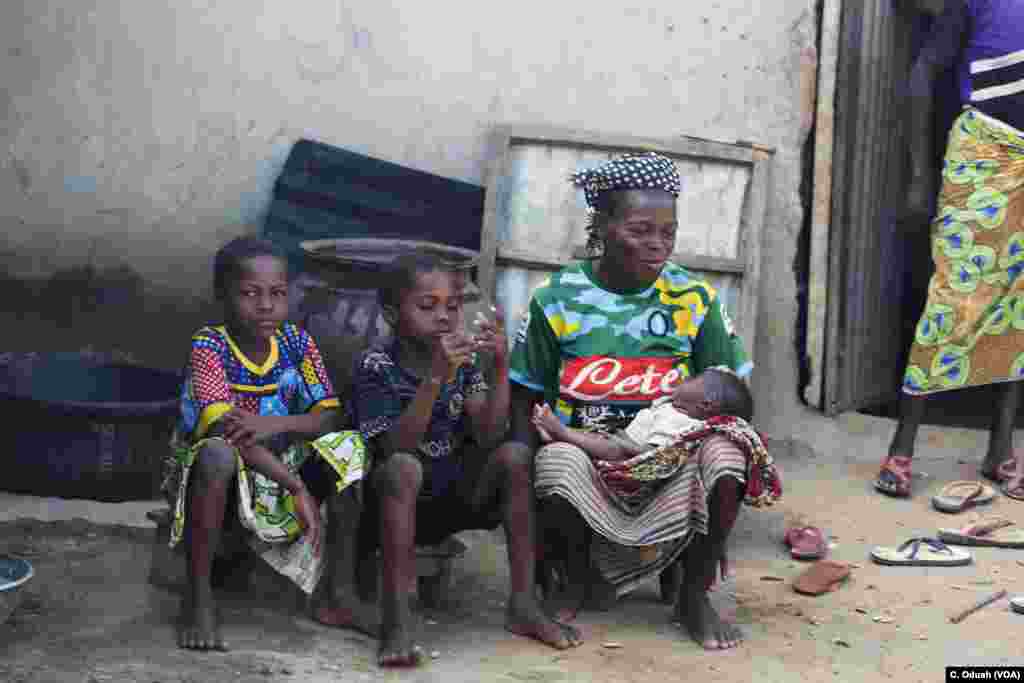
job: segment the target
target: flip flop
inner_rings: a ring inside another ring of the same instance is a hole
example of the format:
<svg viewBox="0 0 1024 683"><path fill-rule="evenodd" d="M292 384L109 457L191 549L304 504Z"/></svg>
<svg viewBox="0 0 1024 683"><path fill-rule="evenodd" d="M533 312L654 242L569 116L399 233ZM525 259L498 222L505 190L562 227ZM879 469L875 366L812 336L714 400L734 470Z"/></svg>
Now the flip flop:
<svg viewBox="0 0 1024 683"><path fill-rule="evenodd" d="M1010 606L1013 611L1020 614L1024 614L1024 596L1016 596L1010 600Z"/></svg>
<svg viewBox="0 0 1024 683"><path fill-rule="evenodd" d="M882 493L896 497L909 497L911 492L911 480L912 476L911 465L911 457L888 455L882 462L879 474L874 484L875 488Z"/></svg>
<svg viewBox="0 0 1024 683"><path fill-rule="evenodd" d="M971 507L992 502L996 496L996 491L991 487L974 481L954 481L944 486L938 494L932 497L931 501L934 508L940 511L948 513L959 513Z"/></svg>
<svg viewBox="0 0 1024 683"><path fill-rule="evenodd" d="M850 566L830 560L822 560L814 563L793 581L793 589L798 593L806 595L819 595L836 590L850 575Z"/></svg>
<svg viewBox="0 0 1024 683"><path fill-rule="evenodd" d="M937 539L927 538L911 538L896 548L886 547L877 547L872 550L870 555L872 560L879 564L893 566L958 566L970 564L973 558L969 552L950 548Z"/></svg>
<svg viewBox="0 0 1024 683"><path fill-rule="evenodd" d="M1003 494L1012 499L1020 501L1024 501L1024 484L1019 485L1016 487L1011 489L1006 482L1000 487Z"/></svg>
<svg viewBox="0 0 1024 683"><path fill-rule="evenodd" d="M950 529L940 529L938 533L939 539L948 544L970 546L979 546L1013 548L1024 548L1024 530L1017 528L1010 529L1006 527L1016 526L1013 521L999 516L995 516L981 520L958 530Z"/></svg>
<svg viewBox="0 0 1024 683"><path fill-rule="evenodd" d="M814 559L819 559L825 556L827 552L827 542L821 529L812 526L789 528L784 537L784 543L790 548L791 556L795 559L805 560Z"/></svg>

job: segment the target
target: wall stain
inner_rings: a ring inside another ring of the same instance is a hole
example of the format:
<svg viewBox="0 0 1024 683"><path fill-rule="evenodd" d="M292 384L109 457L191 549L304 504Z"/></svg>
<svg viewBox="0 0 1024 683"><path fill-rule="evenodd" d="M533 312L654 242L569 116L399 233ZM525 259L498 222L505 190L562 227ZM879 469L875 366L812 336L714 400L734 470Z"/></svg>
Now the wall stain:
<svg viewBox="0 0 1024 683"><path fill-rule="evenodd" d="M32 185L32 177L26 164L20 159L16 158L12 158L12 166L18 182L18 185L22 193L28 193Z"/></svg>

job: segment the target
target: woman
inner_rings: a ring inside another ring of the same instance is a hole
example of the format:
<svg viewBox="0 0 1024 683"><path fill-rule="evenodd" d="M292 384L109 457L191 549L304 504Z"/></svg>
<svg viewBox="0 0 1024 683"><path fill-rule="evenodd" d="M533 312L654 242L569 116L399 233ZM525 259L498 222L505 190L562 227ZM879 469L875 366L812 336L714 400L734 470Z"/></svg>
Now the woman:
<svg viewBox="0 0 1024 683"><path fill-rule="evenodd" d="M962 111L949 132L940 191L932 225L934 274L929 285L927 302L915 333L904 378L900 422L874 485L879 491L894 496L911 496L911 458L928 395L973 386L996 385L996 396L988 451L979 471L984 477L1002 482L1005 495L1024 501L1024 468L1017 468L1012 442L1024 371L1024 271L1024 88L1019 66L1024 53L1024 3L1008 0L950 0L936 23L909 76L911 183L907 201L915 212L922 213L933 196L930 151L935 79L948 68L959 67Z"/></svg>
<svg viewBox="0 0 1024 683"><path fill-rule="evenodd" d="M677 226L676 203L681 181L673 162L662 156L650 153L624 156L572 177L574 184L583 188L591 216L588 246L600 256L558 272L534 292L526 318L513 345L510 377L514 384L513 428L517 438L536 448L538 441L530 423L534 405L545 401L568 426L610 433L670 390L679 379L722 365L745 377L753 369L714 289L668 261L674 247ZM742 497L746 474L746 457L729 439L710 438L682 472L639 508L626 508L602 483L588 454L574 446L558 442L541 448L536 459L536 488L547 528L562 537L574 608L579 608L584 575L594 592L621 595L682 559L685 575L676 604L677 616L696 640L709 649L735 647L739 631L721 620L706 598Z"/></svg>

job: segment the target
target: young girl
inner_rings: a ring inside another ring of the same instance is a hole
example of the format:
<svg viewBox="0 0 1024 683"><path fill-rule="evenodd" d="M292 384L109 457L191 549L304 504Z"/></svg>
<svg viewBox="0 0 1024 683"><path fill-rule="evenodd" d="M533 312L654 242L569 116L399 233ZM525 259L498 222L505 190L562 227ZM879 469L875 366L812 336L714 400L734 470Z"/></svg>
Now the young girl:
<svg viewBox="0 0 1024 683"><path fill-rule="evenodd" d="M184 597L178 644L184 648L225 650L210 581L212 564L226 519L245 530L249 545L277 570L310 594L321 576L325 527L319 500L327 498L332 528L329 606L319 608L316 617L327 624L371 627L352 598L355 594L355 553L353 547L359 508L349 502L365 467L364 448L356 432L333 432L339 419L339 405L316 345L306 332L285 321L288 310L288 283L286 259L276 244L245 236L229 243L215 255L214 292L224 307L224 324L202 328L194 336L181 399L181 414L173 441L174 453L165 487L174 508L171 546L185 539L190 587Z"/></svg>
<svg viewBox="0 0 1024 683"><path fill-rule="evenodd" d="M530 454L522 444L503 442L509 410L508 347L502 318L483 324L473 340L462 335L463 295L461 278L429 255L411 254L397 258L379 294L383 313L395 333L393 342L364 352L357 369L352 410L356 423L373 454L373 469L368 479L366 515L380 518L364 523L366 548L381 544L383 574L381 597L382 623L379 663L383 666L409 666L418 664L422 651L413 643L409 606L405 589L415 577L414 542L432 544L459 530L505 528L509 552L511 593L507 604L506 629L563 649L579 643L579 635L572 627L553 621L542 612L534 597L533 497ZM495 388L489 390L473 358L481 348L494 352Z"/></svg>

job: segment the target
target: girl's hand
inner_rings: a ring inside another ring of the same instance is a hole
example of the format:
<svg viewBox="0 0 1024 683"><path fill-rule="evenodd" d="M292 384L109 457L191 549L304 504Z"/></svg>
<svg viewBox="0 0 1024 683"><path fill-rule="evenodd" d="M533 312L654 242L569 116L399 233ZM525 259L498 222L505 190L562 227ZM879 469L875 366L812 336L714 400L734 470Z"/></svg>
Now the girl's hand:
<svg viewBox="0 0 1024 683"><path fill-rule="evenodd" d="M298 492L293 494L294 498L296 515L307 533L315 555L320 555L322 539L319 506L307 489L303 486Z"/></svg>
<svg viewBox="0 0 1024 683"><path fill-rule="evenodd" d="M274 420L266 416L259 416L240 408L235 408L221 418L224 428L224 438L230 443L240 448L249 447L278 433Z"/></svg>
<svg viewBox="0 0 1024 683"><path fill-rule="evenodd" d="M432 361L431 375L432 379L451 383L455 378L459 367L470 362L475 349L473 342L460 332L442 336L435 348Z"/></svg>
<svg viewBox="0 0 1024 683"><path fill-rule="evenodd" d="M509 350L504 313L499 306L492 306L491 310L494 315L494 322L478 312L474 324L479 328L479 332L473 337L478 348L489 351L493 354L496 364L502 364L507 362Z"/></svg>
<svg viewBox="0 0 1024 683"><path fill-rule="evenodd" d="M532 422L542 440L548 443L558 440L560 441L564 440L565 427L559 419L553 413L547 404L536 404L534 407Z"/></svg>

